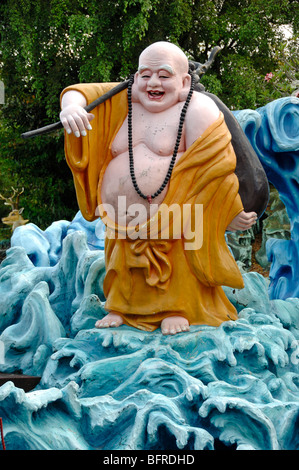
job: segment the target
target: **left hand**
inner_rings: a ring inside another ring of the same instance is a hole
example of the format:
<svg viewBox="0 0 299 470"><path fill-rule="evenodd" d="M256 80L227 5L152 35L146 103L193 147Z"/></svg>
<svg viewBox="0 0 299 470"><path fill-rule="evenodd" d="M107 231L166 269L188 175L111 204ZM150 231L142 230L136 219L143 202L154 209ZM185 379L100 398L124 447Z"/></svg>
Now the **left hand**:
<svg viewBox="0 0 299 470"><path fill-rule="evenodd" d="M235 232L236 231L243 231L249 229L256 223L257 219L257 214L254 212L248 212L242 211L233 219L229 225L226 230Z"/></svg>

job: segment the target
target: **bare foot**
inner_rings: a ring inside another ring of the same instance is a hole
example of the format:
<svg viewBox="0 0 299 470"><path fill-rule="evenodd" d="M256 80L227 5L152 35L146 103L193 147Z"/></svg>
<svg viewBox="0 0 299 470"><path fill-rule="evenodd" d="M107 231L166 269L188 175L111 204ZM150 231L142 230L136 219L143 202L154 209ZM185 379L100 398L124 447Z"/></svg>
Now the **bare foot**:
<svg viewBox="0 0 299 470"><path fill-rule="evenodd" d="M115 313L110 313L107 315L102 319L97 321L95 325L96 328L100 328L115 327L121 326L123 324L123 320L121 316L119 314Z"/></svg>
<svg viewBox="0 0 299 470"><path fill-rule="evenodd" d="M179 316L172 316L165 318L161 323L161 328L162 334L167 335L174 335L181 332L185 332L190 330L188 321L186 318Z"/></svg>

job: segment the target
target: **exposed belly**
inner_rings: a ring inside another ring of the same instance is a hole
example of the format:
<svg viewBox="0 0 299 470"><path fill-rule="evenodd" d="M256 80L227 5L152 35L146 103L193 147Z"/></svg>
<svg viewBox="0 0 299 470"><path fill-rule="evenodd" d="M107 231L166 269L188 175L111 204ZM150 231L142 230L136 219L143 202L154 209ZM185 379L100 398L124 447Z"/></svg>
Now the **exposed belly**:
<svg viewBox="0 0 299 470"><path fill-rule="evenodd" d="M152 202L151 209L148 201L138 195L133 185L130 174L129 161L129 157L128 152L124 152L113 159L109 164L104 175L101 190L101 197L104 208L109 218L113 219L120 225L126 225L133 219L137 217L139 222L144 222L158 210L158 206L162 203L167 193L168 185L165 188ZM161 186L167 173L172 156L159 156L149 150L145 144L138 144L134 149L134 165L136 180L139 187L143 194L148 195L154 194ZM182 153L178 153L176 161L178 161Z"/></svg>

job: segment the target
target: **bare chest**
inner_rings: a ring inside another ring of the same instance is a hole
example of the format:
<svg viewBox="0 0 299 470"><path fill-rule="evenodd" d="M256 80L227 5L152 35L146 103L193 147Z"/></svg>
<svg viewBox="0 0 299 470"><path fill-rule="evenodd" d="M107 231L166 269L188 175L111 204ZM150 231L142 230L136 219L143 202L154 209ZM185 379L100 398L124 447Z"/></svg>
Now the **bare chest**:
<svg viewBox="0 0 299 470"><path fill-rule="evenodd" d="M182 104L178 103L174 108L161 113L147 113L140 105L136 104L133 107L132 130L133 144L133 148L143 144L152 154L159 156L169 156L173 154L176 141ZM112 144L112 153L114 157L122 154L128 152L128 120L127 117L115 138ZM183 152L185 148L184 132L180 143L179 152Z"/></svg>

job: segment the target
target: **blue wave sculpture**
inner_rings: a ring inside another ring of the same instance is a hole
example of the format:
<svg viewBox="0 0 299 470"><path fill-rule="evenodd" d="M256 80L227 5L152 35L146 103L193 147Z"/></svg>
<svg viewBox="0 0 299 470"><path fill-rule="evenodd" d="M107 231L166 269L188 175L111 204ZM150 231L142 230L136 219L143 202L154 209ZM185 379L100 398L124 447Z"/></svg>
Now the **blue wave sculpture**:
<svg viewBox="0 0 299 470"><path fill-rule="evenodd" d="M269 295L273 299L285 299L299 296L299 203L299 99L294 97L287 97L276 100L257 110L244 110L235 112L235 116L257 154L266 172L268 179L278 190L280 197L286 208L291 224L291 240L283 240L271 239L267 241L266 247L268 259L271 263Z"/></svg>
<svg viewBox="0 0 299 470"><path fill-rule="evenodd" d="M105 314L102 284L105 271L103 243L104 235L102 222L88 224L78 212L73 222L57 221L44 231L31 224L18 228L14 233L6 258L0 265L0 347L0 372L41 376L40 384L31 392L26 393L9 382L0 387L0 416L3 420L6 449L43 450L174 450L228 449L285 450L299 449L298 423L299 415L298 369L299 357L299 298L277 299L269 296L269 280L256 273L243 273L245 288L241 290L225 288L225 292L238 311L238 320L223 323L220 327L192 326L190 332L164 337L160 330L145 332L123 325L116 329L95 329L94 322ZM250 112L246 112L246 132L252 135L261 148L260 139L266 146L269 124L263 120L267 111L253 111L253 125L247 123ZM268 136L268 157L270 167L274 145ZM285 122L293 122L287 116Z"/></svg>
<svg viewBox="0 0 299 470"><path fill-rule="evenodd" d="M299 299L269 300L267 280L257 273L244 273L245 289L237 291L227 288L226 293L239 311L239 320L224 323L218 328L208 326L192 327L190 332L170 337L163 336L159 330L152 333L144 332L125 326L115 329L94 329L95 320L105 314L102 282L105 270L103 250L89 250L87 236L83 231L73 231L63 241L61 257L54 266L34 266L23 247L15 246L10 248L0 268L0 340L5 346L5 360L0 370L7 373L15 372L41 376L41 382L34 391L26 393L9 382L0 387L0 414L4 423L7 449L82 449L127 450L216 449L219 445L241 449L297 449L299 444L296 428L299 413L298 396L298 323Z"/></svg>

